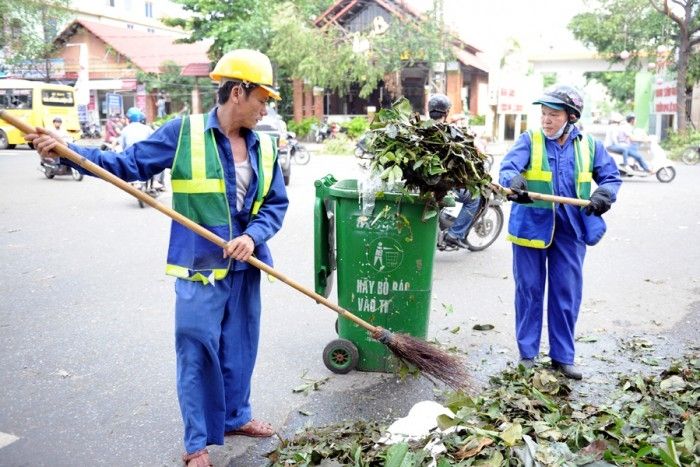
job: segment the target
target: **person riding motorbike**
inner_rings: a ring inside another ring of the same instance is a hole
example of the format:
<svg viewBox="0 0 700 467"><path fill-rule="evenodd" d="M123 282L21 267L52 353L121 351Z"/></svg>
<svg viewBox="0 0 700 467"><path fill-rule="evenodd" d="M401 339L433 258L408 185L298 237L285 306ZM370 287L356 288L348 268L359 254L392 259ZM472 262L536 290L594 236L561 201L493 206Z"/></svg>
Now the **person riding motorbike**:
<svg viewBox="0 0 700 467"><path fill-rule="evenodd" d="M615 121L620 124L607 133L605 144L608 151L622 154L623 162L623 166L627 166L629 157L635 159L644 171L651 174L653 172L638 149L638 141L635 141L633 136L636 117L634 114L628 114L625 118L625 123L620 123L622 119L620 114L613 114L610 121Z"/></svg>
<svg viewBox="0 0 700 467"><path fill-rule="evenodd" d="M458 215L451 227L445 232L444 239L445 243L454 247L466 249L468 246L464 241L465 236L471 223L479 208L481 203L481 197L473 198L471 193L465 189L461 189L456 192L456 199L463 204ZM428 102L428 113L430 118L435 121L443 123L447 121L447 117L452 105L450 99L444 94L438 93L431 96Z"/></svg>
<svg viewBox="0 0 700 467"><path fill-rule="evenodd" d="M127 110L126 116L130 123L124 127L117 139L119 146L123 150L138 142L145 140L153 133L153 129L144 123L146 119L145 115L138 107L132 107ZM164 171L152 177L153 182L153 188L161 191L165 189L164 180Z"/></svg>

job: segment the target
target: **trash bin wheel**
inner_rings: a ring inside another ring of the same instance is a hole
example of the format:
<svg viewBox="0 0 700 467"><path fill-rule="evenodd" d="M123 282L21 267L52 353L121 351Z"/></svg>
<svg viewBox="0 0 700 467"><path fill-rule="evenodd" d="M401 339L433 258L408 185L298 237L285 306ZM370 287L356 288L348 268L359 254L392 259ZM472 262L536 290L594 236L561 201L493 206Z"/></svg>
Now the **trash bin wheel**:
<svg viewBox="0 0 700 467"><path fill-rule="evenodd" d="M326 367L331 371L338 374L345 374L356 368L359 360L359 353L356 346L348 340L344 339L337 339L332 341L324 348L323 355L323 361Z"/></svg>

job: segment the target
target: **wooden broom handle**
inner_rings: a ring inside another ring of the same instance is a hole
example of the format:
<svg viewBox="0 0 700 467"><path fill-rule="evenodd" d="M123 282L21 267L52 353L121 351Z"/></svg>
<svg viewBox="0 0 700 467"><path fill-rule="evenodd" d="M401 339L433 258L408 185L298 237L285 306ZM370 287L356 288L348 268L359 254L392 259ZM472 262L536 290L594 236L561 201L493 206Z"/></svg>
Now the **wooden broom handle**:
<svg viewBox="0 0 700 467"><path fill-rule="evenodd" d="M584 199L565 197L561 196L544 194L530 191L524 191L531 199L563 204L585 207L589 205L591 201ZM508 195L513 194L513 191L496 183L491 183L492 187Z"/></svg>
<svg viewBox="0 0 700 467"><path fill-rule="evenodd" d="M174 210L157 201L152 197L75 152L64 144L60 144L53 150L60 156L70 160L97 176L123 190L156 209L187 228L222 248L226 246L228 242L215 234ZM346 318L354 322L372 333L378 332L378 328L374 326L324 297L307 288L252 256L246 262L292 287L315 301L324 305ZM32 127L22 120L8 114L5 110L0 110L0 118L6 121L24 133L36 133L37 129Z"/></svg>

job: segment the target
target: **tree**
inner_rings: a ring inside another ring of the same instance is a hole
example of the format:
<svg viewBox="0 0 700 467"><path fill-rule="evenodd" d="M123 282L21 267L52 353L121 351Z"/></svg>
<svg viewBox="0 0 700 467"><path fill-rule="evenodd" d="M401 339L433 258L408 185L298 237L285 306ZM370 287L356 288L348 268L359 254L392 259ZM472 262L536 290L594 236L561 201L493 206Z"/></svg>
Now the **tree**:
<svg viewBox="0 0 700 467"><path fill-rule="evenodd" d="M649 0L645 3L638 0L596 0L594 11L576 15L568 25L576 38L588 46L592 46L612 62L626 62L628 71L639 70L645 59L654 62L658 51L669 47L677 58L671 61L669 68L677 74L677 118L679 131L684 131L687 123L686 104L689 92L700 75L700 61L695 57L691 60L693 47L700 44L700 20L699 16L700 0Z"/></svg>
<svg viewBox="0 0 700 467"><path fill-rule="evenodd" d="M159 73L148 73L141 71L137 71L136 77L138 81L144 84L148 92L152 92L156 90L167 93L170 98L171 106L171 111L175 112L190 102L191 92L195 83L195 77L181 76L181 68L175 63L171 61L161 63ZM202 95L202 108L210 108L214 103L215 88L209 87ZM209 84L209 80L207 80L207 87Z"/></svg>
<svg viewBox="0 0 700 467"><path fill-rule="evenodd" d="M428 14L425 21L394 21L386 31L352 34L332 24L322 30L313 25L313 20L332 4L333 0L299 0L291 1L273 0L262 2L251 0L238 0L234 2L221 2L213 0L175 0L195 15L189 19L167 19L166 24L183 27L192 32L186 43L208 38L214 41L209 57L216 61L226 50L242 47L258 49L268 54L277 68L276 77L284 87L287 78L303 78L318 86L345 93L353 84L360 83L360 96L367 97L387 74L418 62L425 62L429 64L449 58L441 27Z"/></svg>
<svg viewBox="0 0 700 467"><path fill-rule="evenodd" d="M332 23L322 30L300 17L298 8L291 2L287 2L280 9L273 23L273 34L269 53L275 62L295 78L302 78L318 86L344 93L354 84L360 84L360 97L367 97L375 90L378 84L388 73L395 72L419 62L431 64L451 57L445 46L440 27L433 22L429 14L424 22L394 20L385 30L350 33Z"/></svg>
<svg viewBox="0 0 700 467"><path fill-rule="evenodd" d="M56 36L58 26L62 24L68 16L67 6L70 0L46 0L42 1L24 0L3 0L0 4L0 48L3 52L0 56L0 69L7 71L18 70L25 75L37 76L46 81L50 81L53 72L51 59L56 51L53 41Z"/></svg>

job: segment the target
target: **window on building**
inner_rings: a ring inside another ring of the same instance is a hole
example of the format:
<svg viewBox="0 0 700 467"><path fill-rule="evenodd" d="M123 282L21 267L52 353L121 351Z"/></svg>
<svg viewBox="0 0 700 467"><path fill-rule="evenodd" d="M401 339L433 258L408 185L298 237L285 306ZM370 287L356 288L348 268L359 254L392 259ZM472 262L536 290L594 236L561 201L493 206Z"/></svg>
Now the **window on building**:
<svg viewBox="0 0 700 467"><path fill-rule="evenodd" d="M107 5L111 7L115 7L116 0L107 0Z"/></svg>
<svg viewBox="0 0 700 467"><path fill-rule="evenodd" d="M134 25L129 23L127 23L127 29L132 30L134 29Z"/></svg>
<svg viewBox="0 0 700 467"><path fill-rule="evenodd" d="M147 32L151 33L155 33L155 30L152 28L147 28Z"/></svg>
<svg viewBox="0 0 700 467"><path fill-rule="evenodd" d="M151 18L153 17L153 2L149 1L146 1L145 4L145 16Z"/></svg>

